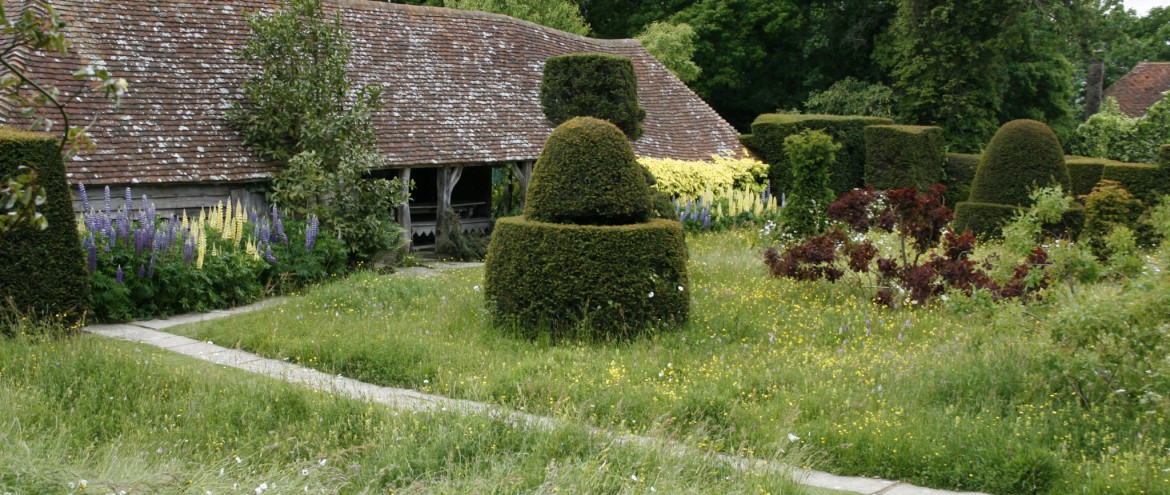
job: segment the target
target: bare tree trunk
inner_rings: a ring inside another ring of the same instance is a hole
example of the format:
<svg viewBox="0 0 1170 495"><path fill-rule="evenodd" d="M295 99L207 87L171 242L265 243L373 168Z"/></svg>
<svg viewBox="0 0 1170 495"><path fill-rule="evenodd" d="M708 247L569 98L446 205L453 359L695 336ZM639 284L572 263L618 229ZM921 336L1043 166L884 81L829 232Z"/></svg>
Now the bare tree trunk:
<svg viewBox="0 0 1170 495"><path fill-rule="evenodd" d="M534 162L531 161L527 161L512 165L513 175L519 179L520 183L521 202L520 205L522 209L526 202L527 189L533 173Z"/></svg>
<svg viewBox="0 0 1170 495"><path fill-rule="evenodd" d="M455 186L459 180L463 170L463 166L456 166L454 167L444 167L439 170L437 184L438 201L436 213L436 239L435 246L436 252L441 252L446 245L448 241L450 233L445 217L445 213L451 208L451 197Z"/></svg>
<svg viewBox="0 0 1170 495"><path fill-rule="evenodd" d="M408 199L398 206L398 222L405 231L400 235L403 239L403 248L404 252L408 253L412 251L412 243L413 239L410 208L410 201ZM404 187L409 187L411 176L411 168L404 168L399 171L399 177Z"/></svg>
<svg viewBox="0 0 1170 495"><path fill-rule="evenodd" d="M1084 117L1087 118L1099 112L1102 101L1104 73L1103 72L1103 62L1095 60L1091 62L1087 75L1087 83L1085 105L1085 113Z"/></svg>

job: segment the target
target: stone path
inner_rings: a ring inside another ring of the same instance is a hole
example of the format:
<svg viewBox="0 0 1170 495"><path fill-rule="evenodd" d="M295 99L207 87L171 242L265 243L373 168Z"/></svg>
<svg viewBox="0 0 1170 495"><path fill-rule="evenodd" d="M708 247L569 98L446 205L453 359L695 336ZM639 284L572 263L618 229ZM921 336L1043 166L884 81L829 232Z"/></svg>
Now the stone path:
<svg viewBox="0 0 1170 495"><path fill-rule="evenodd" d="M188 314L160 320L139 321L123 324L95 325L86 327L85 331L98 335L146 344L220 365L231 367L354 398L380 403L390 407L419 412L436 411L456 411L478 414L543 428L556 427L556 419L522 413L495 405L422 393L414 390L379 386L281 361L261 357L254 354L164 332L166 328L194 322L205 321L258 310L282 304L285 298L273 298L252 305L200 314ZM871 478L838 476L823 472L791 468L792 477L803 485L869 495L987 495L973 492L952 492L919 487L901 482ZM398 270L394 275L433 276L444 270L482 265L474 263L444 263L429 267L415 267ZM660 440L635 435L619 434L597 429L598 433L611 435L621 443L646 444L661 444ZM763 461L738 456L721 455L723 461L740 469L767 466ZM677 453L686 454L688 449L680 446Z"/></svg>

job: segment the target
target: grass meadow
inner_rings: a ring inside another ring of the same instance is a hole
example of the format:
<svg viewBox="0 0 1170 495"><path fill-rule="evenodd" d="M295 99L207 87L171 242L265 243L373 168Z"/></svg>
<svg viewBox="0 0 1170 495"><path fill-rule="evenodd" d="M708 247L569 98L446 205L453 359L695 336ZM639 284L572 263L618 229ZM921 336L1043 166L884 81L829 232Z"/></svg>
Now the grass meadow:
<svg viewBox="0 0 1170 495"><path fill-rule="evenodd" d="M93 336L48 338L27 327L25 334L0 341L0 402L5 404L0 427L0 494L133 494L392 493L397 494L638 493L830 494L797 486L784 473L768 469L736 470L709 453L681 456L667 443L627 444L571 424L552 430L541 430L481 416L446 413L405 413L367 402L348 399L174 355L150 347ZM775 465L798 460L795 453L771 459Z"/></svg>
<svg viewBox="0 0 1170 495"><path fill-rule="evenodd" d="M492 326L482 298L482 269L461 269L430 277L360 274L310 290L278 308L177 328L178 333L374 383L487 402L603 428L684 439L700 449L768 458L799 450L810 453L802 462L839 474L885 477L938 488L986 491L999 494L1052 493L1170 493L1170 430L1163 405L1144 408L1139 401L1085 400L1085 390L1072 387L1050 324L1119 311L1116 282L1069 293L1058 287L1045 302L993 304L984 298L956 296L928 307L889 309L874 306L863 281L835 284L794 282L769 277L748 232L690 235L692 312L686 325L621 342L528 340ZM1164 273L1154 276L1147 307L1170 302L1170 283Z"/></svg>

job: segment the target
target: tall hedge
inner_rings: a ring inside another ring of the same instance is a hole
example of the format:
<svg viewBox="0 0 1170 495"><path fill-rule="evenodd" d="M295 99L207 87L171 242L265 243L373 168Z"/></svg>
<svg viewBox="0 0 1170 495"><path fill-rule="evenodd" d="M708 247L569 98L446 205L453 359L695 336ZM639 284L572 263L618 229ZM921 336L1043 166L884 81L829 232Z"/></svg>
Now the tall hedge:
<svg viewBox="0 0 1170 495"><path fill-rule="evenodd" d="M0 237L0 299L12 298L19 311L38 315L61 316L68 322L77 322L91 309L91 292L85 261L72 208L72 202L57 136L0 128L0 178L12 177L19 166L27 166L38 174L36 183L45 192L46 202L37 209L48 221L48 229L41 230L24 225Z"/></svg>
<svg viewBox="0 0 1170 495"><path fill-rule="evenodd" d="M1076 157L1069 156L1067 162L1072 180L1072 190L1075 195L1088 195L1101 179L1118 181L1121 187L1140 199L1148 200L1162 194L1170 194L1170 166L1141 163L1131 163L1099 158Z"/></svg>
<svg viewBox="0 0 1170 495"><path fill-rule="evenodd" d="M545 115L555 127L577 116L590 116L609 121L619 127L630 140L637 140L643 133L641 123L645 117L645 111L637 103L637 78L632 61L628 57L597 53L582 53L551 57L545 62L540 95L541 106Z"/></svg>
<svg viewBox="0 0 1170 495"><path fill-rule="evenodd" d="M947 188L944 194L944 201L948 206L953 207L959 203L967 200L970 193L970 187L974 179L981 156L974 154L947 153L944 165L945 178L944 183Z"/></svg>
<svg viewBox="0 0 1170 495"><path fill-rule="evenodd" d="M833 141L842 145L842 149L837 153L836 162L831 171L830 186L836 195L864 185L866 151L865 127L872 125L884 125L893 124L893 120L876 117L786 114L764 114L756 118L751 127L751 135L741 136L741 142L769 166L769 177L774 194L785 193L792 182L784 152L784 141L788 136L797 134L807 129L820 130L832 137Z"/></svg>
<svg viewBox="0 0 1170 495"><path fill-rule="evenodd" d="M897 125L872 125L864 128L866 145L865 184L878 189L895 189L907 187L913 187L921 191L927 190L944 180L945 140L942 127Z"/></svg>
<svg viewBox="0 0 1170 495"><path fill-rule="evenodd" d="M1163 144L1159 149L1158 160L1158 164L1162 167L1170 170L1170 144Z"/></svg>

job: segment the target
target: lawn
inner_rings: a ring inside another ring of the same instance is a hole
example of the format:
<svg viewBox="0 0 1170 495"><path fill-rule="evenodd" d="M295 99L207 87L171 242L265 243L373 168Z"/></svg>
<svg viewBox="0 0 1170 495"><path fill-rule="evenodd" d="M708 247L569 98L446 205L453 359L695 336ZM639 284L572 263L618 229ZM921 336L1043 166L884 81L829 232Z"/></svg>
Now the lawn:
<svg viewBox="0 0 1170 495"><path fill-rule="evenodd" d="M817 466L839 474L879 476L940 488L978 490L994 493L1170 493L1170 430L1164 408L1083 400L1065 386L1049 322L1076 319L1066 306L1108 313L1116 287L1080 291L1077 299L1054 290L1047 303L992 303L960 296L926 307L891 310L871 305L864 284L802 283L768 277L749 233L691 235L692 317L685 326L621 342L527 340L492 326L482 300L482 269L455 270L436 277L388 277L366 272L311 290L281 306L251 314L178 328L175 332L375 383L498 404L611 429L689 437L698 448L755 456L781 455L798 446L816 453ZM1162 273L1151 291L1166 302L1170 288Z"/></svg>
<svg viewBox="0 0 1170 495"><path fill-rule="evenodd" d="M679 456L673 446L662 444L628 445L571 424L548 431L480 416L445 413L412 414L324 393L171 354L149 347L93 336L46 338L26 335L0 340L0 400L6 405L0 429L0 494L72 493L79 494L183 493L196 495L231 493L397 493L457 494L476 493L646 493L829 494L796 486L784 473L765 469L738 471L710 454ZM770 459L775 465L799 459L789 455Z"/></svg>

